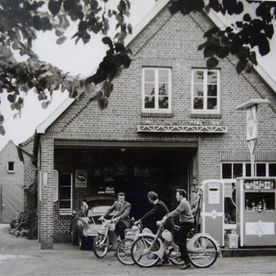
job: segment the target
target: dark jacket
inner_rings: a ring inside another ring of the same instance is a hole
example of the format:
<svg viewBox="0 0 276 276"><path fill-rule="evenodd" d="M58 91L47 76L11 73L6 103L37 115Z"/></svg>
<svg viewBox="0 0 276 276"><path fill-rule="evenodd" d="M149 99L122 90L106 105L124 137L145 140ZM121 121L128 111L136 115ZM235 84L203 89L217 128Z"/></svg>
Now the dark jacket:
<svg viewBox="0 0 276 276"><path fill-rule="evenodd" d="M157 203L153 205L155 206L154 207L140 219L144 224L149 218L152 223L153 221L156 227L156 221L160 221L165 215L169 213L169 211L167 207L164 202L158 199ZM165 224L164 227L166 229L172 232L173 234L174 228L174 224L173 219L168 219Z"/></svg>
<svg viewBox="0 0 276 276"><path fill-rule="evenodd" d="M125 201L122 203L122 205L118 202L120 201L115 201L111 207L109 208L104 216L105 217L111 213L111 212L115 211L115 213L114 218L119 217L120 217L119 221L123 222L128 228L130 225L130 218L129 216L131 208L131 204L129 202Z"/></svg>

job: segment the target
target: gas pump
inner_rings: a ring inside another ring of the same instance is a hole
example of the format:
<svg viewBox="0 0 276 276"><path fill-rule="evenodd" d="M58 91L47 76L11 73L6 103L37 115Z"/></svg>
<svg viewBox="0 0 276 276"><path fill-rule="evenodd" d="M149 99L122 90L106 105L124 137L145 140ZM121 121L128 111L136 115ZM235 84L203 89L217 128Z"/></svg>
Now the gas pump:
<svg viewBox="0 0 276 276"><path fill-rule="evenodd" d="M202 224L202 233L208 233L222 246L224 246L224 190L222 181L213 179L211 180L206 180L202 182L203 199L201 212Z"/></svg>
<svg viewBox="0 0 276 276"><path fill-rule="evenodd" d="M275 246L276 244L276 196L276 177L242 177L237 179L237 198L238 196L237 205L237 229L240 236L240 246Z"/></svg>

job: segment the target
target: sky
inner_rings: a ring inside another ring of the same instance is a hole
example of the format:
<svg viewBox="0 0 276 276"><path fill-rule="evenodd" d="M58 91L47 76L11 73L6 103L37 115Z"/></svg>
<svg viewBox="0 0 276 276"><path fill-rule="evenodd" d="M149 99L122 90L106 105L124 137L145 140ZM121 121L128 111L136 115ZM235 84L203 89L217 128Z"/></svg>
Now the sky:
<svg viewBox="0 0 276 276"><path fill-rule="evenodd" d="M89 43L84 45L81 41L76 45L74 41L70 39L70 35L65 43L58 46L55 42L57 38L54 34L47 32L41 34L34 45L34 49L41 59L51 63L67 72L76 75L87 76L93 72L97 65L101 60L105 52L105 48L101 42L101 36L94 37ZM53 99L51 105L46 109L41 108L41 104L37 99L35 94L31 93L25 99L24 105L20 117L10 110L9 104L4 96L1 94L1 102L0 111L5 117L4 127L7 133L3 136L0 135L0 151L10 139L16 144L22 143L34 134L36 127L44 121L61 103L65 101L68 96L66 92L58 92L53 94ZM154 0L131 0L132 7L130 20L134 28L153 7L157 1ZM271 44L271 49L275 49L271 53L258 61L270 72L270 74L276 82L276 71L273 67L276 60L276 35Z"/></svg>
<svg viewBox="0 0 276 276"><path fill-rule="evenodd" d="M74 31L69 29L69 33L67 41L61 45L57 45L55 42L57 38L53 33L47 32L40 34L37 40L34 44L34 50L42 60L46 61L74 75L89 76L94 70L101 60L106 50L101 41L102 36L96 36L88 43L84 45L81 41L77 44L70 38ZM62 93L58 91L53 96L52 102L47 109L43 109L40 102L37 100L37 96L32 93L24 98L24 105L19 118L18 113L10 111L9 103L6 98L2 94L0 110L5 118L4 125L6 133L4 136L0 135L0 150L4 147L9 140L11 140L16 144L22 143L34 134L36 127L40 124L59 106L65 101L68 96L66 92ZM131 12L130 21L133 27L134 28L153 7L155 3L155 0L131 0Z"/></svg>

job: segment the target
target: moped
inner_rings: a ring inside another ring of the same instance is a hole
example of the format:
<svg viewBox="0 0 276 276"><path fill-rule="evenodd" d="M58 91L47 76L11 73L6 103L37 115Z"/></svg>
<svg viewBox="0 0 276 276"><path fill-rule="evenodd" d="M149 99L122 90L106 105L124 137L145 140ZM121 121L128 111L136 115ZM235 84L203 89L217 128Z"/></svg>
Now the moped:
<svg viewBox="0 0 276 276"><path fill-rule="evenodd" d="M115 229L115 223L114 219L109 219L99 218L103 221L101 229L99 230L97 235L94 239L93 244L93 251L96 257L101 258L105 257L105 256L109 250L114 249L115 251L115 245L117 242L117 237L114 231Z"/></svg>
<svg viewBox="0 0 276 276"><path fill-rule="evenodd" d="M173 240L172 235L168 230L164 230L164 227L161 221L157 221L158 229L156 234L144 233L139 234L137 239L133 243L131 249L131 255L134 262L141 267L151 267L157 264L161 260L165 257L172 263L176 265L184 263L180 256L180 251L174 246L170 246ZM187 248L188 254L191 264L198 268L205 268L210 266L215 263L216 259L219 254L219 247L216 241L208 234L196 233L187 241Z"/></svg>

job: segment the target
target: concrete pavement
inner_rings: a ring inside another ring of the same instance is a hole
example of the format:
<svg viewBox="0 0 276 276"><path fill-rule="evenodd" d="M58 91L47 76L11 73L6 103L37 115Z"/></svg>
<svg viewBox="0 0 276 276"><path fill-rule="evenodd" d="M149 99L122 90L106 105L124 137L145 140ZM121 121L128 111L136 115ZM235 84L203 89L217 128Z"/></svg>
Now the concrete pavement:
<svg viewBox="0 0 276 276"><path fill-rule="evenodd" d="M8 234L9 225L0 224L0 275L7 275L12 276L16 275L21 276L26 275L30 276L43 275L96 275L118 275L122 276L127 275L143 276L150 275L251 275L276 275L276 256L250 257L237 257L219 258L215 264L211 267L206 269L198 269L194 268L184 271L178 270L176 266L170 265L159 266L146 269L134 265L130 266L124 266L118 262L113 252L109 253L104 259L97 259L91 251L80 251L78 247L67 244L55 244L55 250L39 250L39 243L35 241L13 236Z"/></svg>

